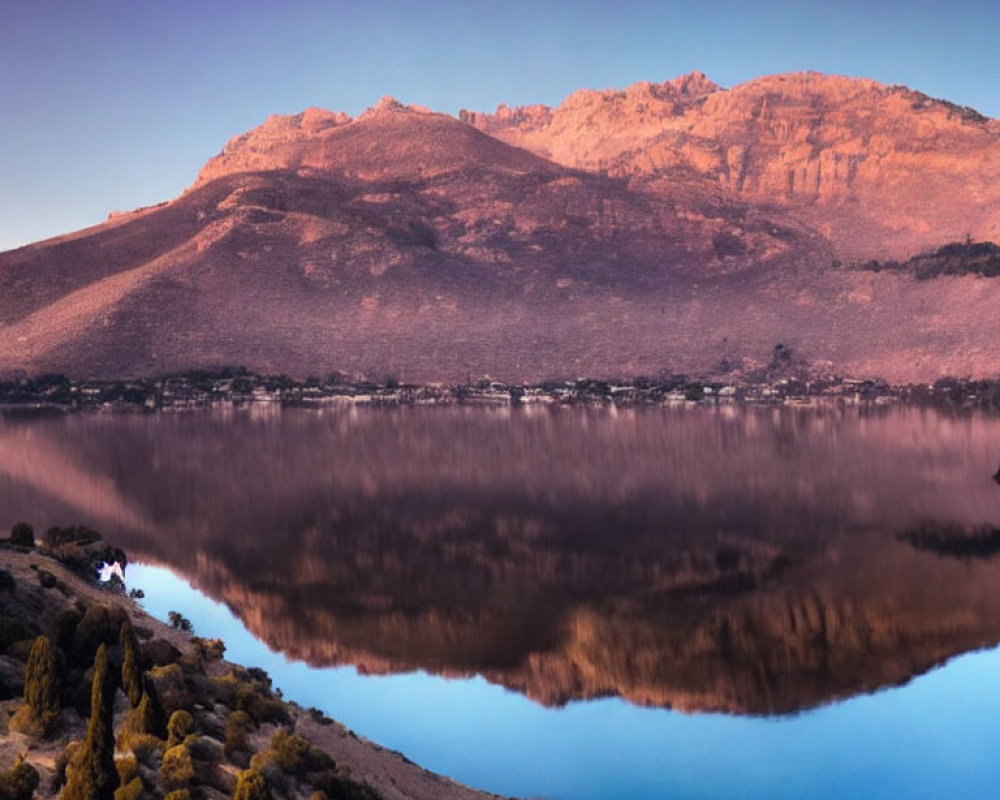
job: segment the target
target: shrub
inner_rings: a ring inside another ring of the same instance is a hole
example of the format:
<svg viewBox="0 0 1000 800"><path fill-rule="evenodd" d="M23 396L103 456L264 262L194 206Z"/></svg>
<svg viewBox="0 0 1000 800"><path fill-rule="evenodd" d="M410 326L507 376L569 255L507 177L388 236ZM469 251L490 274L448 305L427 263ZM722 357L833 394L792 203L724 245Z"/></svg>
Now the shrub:
<svg viewBox="0 0 1000 800"><path fill-rule="evenodd" d="M25 762L22 755L10 770L0 771L0 796L6 800L31 800L40 782L40 778L36 769Z"/></svg>
<svg viewBox="0 0 1000 800"><path fill-rule="evenodd" d="M119 606L109 607L95 603L87 609L76 628L73 644L73 662L79 665L84 665L92 661L99 646L104 644L110 647L118 642L122 624L127 620L127 613Z"/></svg>
<svg viewBox="0 0 1000 800"><path fill-rule="evenodd" d="M148 691L144 691L139 706L128 711L119 729L116 746L120 750L128 749L125 741L136 734L145 734L159 738L165 734L162 719L162 710L158 708L156 701Z"/></svg>
<svg viewBox="0 0 1000 800"><path fill-rule="evenodd" d="M137 775L121 785L114 793L114 800L139 800L143 796L144 786L141 778Z"/></svg>
<svg viewBox="0 0 1000 800"><path fill-rule="evenodd" d="M311 707L306 710L313 722L325 726L330 726L334 724L334 720L325 714L322 710L315 707Z"/></svg>
<svg viewBox="0 0 1000 800"><path fill-rule="evenodd" d="M77 544L61 544L51 549L51 554L54 558L76 574L89 579L91 576L91 569L90 560L85 550Z"/></svg>
<svg viewBox="0 0 1000 800"><path fill-rule="evenodd" d="M127 618L121 625L119 639L122 648L123 658L121 674L121 685L132 707L136 708L141 702L144 692L143 679L142 656L137 638L130 622Z"/></svg>
<svg viewBox="0 0 1000 800"><path fill-rule="evenodd" d="M34 529L30 524L23 522L18 522L12 527L10 535L10 543L16 545L31 548L35 546Z"/></svg>
<svg viewBox="0 0 1000 800"><path fill-rule="evenodd" d="M271 800L271 793L266 778L260 773L252 769L242 771L239 775L233 796L233 800Z"/></svg>
<svg viewBox="0 0 1000 800"><path fill-rule="evenodd" d="M54 764L54 768L50 786L52 792L56 792L65 784L67 767L74 757L82 742L78 741L71 741L56 758Z"/></svg>
<svg viewBox="0 0 1000 800"><path fill-rule="evenodd" d="M16 580L8 570L4 569L0 569L0 590L4 591L8 591L12 593L16 590Z"/></svg>
<svg viewBox="0 0 1000 800"><path fill-rule="evenodd" d="M120 750L133 753L137 761L148 767L156 769L159 761L165 749L164 741L150 734L144 733L127 733L119 737L118 746Z"/></svg>
<svg viewBox="0 0 1000 800"><path fill-rule="evenodd" d="M172 643L165 639L161 638L157 638L147 642L142 647L142 652L143 662L146 668L150 669L156 666L164 666L175 663L181 657L181 652Z"/></svg>
<svg viewBox="0 0 1000 800"><path fill-rule="evenodd" d="M369 786L358 782L338 770L328 770L313 776L310 782L313 787L327 797L336 800L382 800L381 795Z"/></svg>
<svg viewBox="0 0 1000 800"><path fill-rule="evenodd" d="M191 792L187 789L176 789L166 794L163 800L191 800Z"/></svg>
<svg viewBox="0 0 1000 800"><path fill-rule="evenodd" d="M184 631L189 632L193 630L193 626L189 619L188 619L176 611L172 610L168 612L168 620L170 625L174 628Z"/></svg>
<svg viewBox="0 0 1000 800"><path fill-rule="evenodd" d="M77 545L90 544L102 540L101 534L85 526L72 526L65 528L53 527L47 530L43 537L43 541L48 547L53 548L66 544L73 544Z"/></svg>
<svg viewBox="0 0 1000 800"><path fill-rule="evenodd" d="M225 732L224 754L231 759L236 752L250 753L250 747L248 743L247 736L255 727L252 719L244 710L235 710L228 715Z"/></svg>
<svg viewBox="0 0 1000 800"><path fill-rule="evenodd" d="M150 677L155 688L155 692L165 713L169 715L178 710L189 710L193 705L194 700L180 667L176 663L160 667L156 667L150 671Z"/></svg>
<svg viewBox="0 0 1000 800"><path fill-rule="evenodd" d="M59 677L55 656L49 639L42 635L35 639L28 658L25 675L25 705L21 707L9 723L14 729L30 735L45 736L53 731L58 721L60 713L60 700Z"/></svg>
<svg viewBox="0 0 1000 800"><path fill-rule="evenodd" d="M139 775L139 765L137 759L133 757L125 757L116 760L116 770L118 773L122 787Z"/></svg>
<svg viewBox="0 0 1000 800"><path fill-rule="evenodd" d="M95 660L91 694L91 714L85 738L67 769L67 784L61 795L61 800L113 800L114 792L118 787L119 779L115 767L113 733L113 713L114 689L107 659L107 646L102 643L98 648Z"/></svg>
<svg viewBox="0 0 1000 800"><path fill-rule="evenodd" d="M187 748L183 743L165 750L159 772L160 779L166 789L178 789L186 787L195 775L194 768L190 754Z"/></svg>
<svg viewBox="0 0 1000 800"><path fill-rule="evenodd" d="M235 668L223 678L218 678L214 680L220 701L226 705L246 712L259 725L267 722L287 724L291 721L285 704L271 695L270 679L263 670Z"/></svg>
<svg viewBox="0 0 1000 800"><path fill-rule="evenodd" d="M226 649L223 640L218 638L212 639L206 639L199 637L194 637L193 643L203 657L209 660L222 660Z"/></svg>
<svg viewBox="0 0 1000 800"><path fill-rule="evenodd" d="M305 738L298 734L291 733L281 728L273 736L271 742L271 750L274 755L274 761L285 773L299 777L311 772L335 769L336 765L333 759L324 751L315 747Z"/></svg>
<svg viewBox="0 0 1000 800"><path fill-rule="evenodd" d="M254 754L250 760L250 769L262 775L266 780L269 790L280 796L285 796L290 794L292 790L292 781L288 774L278 765L275 752L271 748Z"/></svg>
<svg viewBox="0 0 1000 800"><path fill-rule="evenodd" d="M167 745L169 749L181 743L194 731L194 720L191 714L187 711L182 709L172 713L167 724L167 730L168 736Z"/></svg>

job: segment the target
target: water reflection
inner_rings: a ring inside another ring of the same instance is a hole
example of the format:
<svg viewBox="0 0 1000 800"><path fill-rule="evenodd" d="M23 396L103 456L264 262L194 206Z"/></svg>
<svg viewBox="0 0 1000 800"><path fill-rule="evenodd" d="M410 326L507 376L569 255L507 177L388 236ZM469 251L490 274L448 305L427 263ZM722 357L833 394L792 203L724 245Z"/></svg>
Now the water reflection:
<svg viewBox="0 0 1000 800"><path fill-rule="evenodd" d="M4 423L0 429L0 509L38 524L86 522L102 529L137 559L167 564L212 597L222 600L266 643L313 665L352 664L372 674L421 669L444 675L481 675L546 704L613 695L642 705L761 714L790 712L906 680L951 656L1000 641L1000 569L991 549L963 546L1000 522L1000 488L991 480L1000 454L1000 421L982 416L954 417L907 409L869 415L855 411L797 410L498 413L475 409L411 409L402 411L285 412L260 417L240 412L143 417L88 416Z"/></svg>

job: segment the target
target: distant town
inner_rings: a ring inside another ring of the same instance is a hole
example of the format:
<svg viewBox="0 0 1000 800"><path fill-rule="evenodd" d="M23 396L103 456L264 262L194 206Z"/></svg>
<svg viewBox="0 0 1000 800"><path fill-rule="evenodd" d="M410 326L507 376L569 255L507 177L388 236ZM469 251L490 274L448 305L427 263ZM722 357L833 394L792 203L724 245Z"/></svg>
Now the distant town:
<svg viewBox="0 0 1000 800"><path fill-rule="evenodd" d="M788 377L760 380L713 380L677 375L621 380L580 379L514 385L484 378L456 384L408 384L389 377L380 381L352 379L339 374L301 381L282 375L264 375L237 368L191 372L157 378L122 381L100 380L74 380L55 374L0 381L0 412L63 411L124 411L149 412L265 404L283 407L316 407L346 405L381 407L453 405L486 406L606 406L623 407L742 404L771 405L808 405L830 399L846 405L922 404L958 408L1000 408L1000 381L944 378L930 384L893 385L881 380L834 377L820 378Z"/></svg>

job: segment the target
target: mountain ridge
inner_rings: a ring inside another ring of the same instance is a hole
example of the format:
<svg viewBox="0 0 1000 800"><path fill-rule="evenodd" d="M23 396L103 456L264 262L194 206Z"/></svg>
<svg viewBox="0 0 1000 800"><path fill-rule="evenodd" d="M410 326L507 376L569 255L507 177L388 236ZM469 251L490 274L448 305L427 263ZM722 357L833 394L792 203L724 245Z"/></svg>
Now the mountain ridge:
<svg viewBox="0 0 1000 800"><path fill-rule="evenodd" d="M778 341L821 369L910 383L951 375L992 376L1000 353L991 332L997 285L976 276L937 278L932 291L902 275L848 270L840 266L915 255L953 241L1000 238L1000 122L904 88L815 73L770 76L726 90L696 72L661 84L639 83L622 90L576 91L557 107L534 106L453 117L386 97L356 117L316 108L278 117L231 139L180 198L120 215L92 228L0 254L0 371L59 371L75 377L125 377L229 365L302 376L330 371L428 381L487 375L509 381L711 371L717 363L765 364Z"/></svg>

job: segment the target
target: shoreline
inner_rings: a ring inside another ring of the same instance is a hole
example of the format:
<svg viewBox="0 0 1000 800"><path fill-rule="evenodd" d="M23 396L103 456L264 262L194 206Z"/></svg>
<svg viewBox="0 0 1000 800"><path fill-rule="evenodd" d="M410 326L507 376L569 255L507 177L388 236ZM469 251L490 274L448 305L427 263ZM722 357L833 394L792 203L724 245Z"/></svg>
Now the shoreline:
<svg viewBox="0 0 1000 800"><path fill-rule="evenodd" d="M220 681L231 675L262 674L226 660L220 652L206 658L205 647L219 640L207 640L164 623L147 613L135 599L89 582L55 558L36 549L15 547L5 540L0 546L0 567L14 580L15 588L0 593L0 608L5 616L24 605L35 608L43 631L47 621L70 606L102 606L125 613L144 642L168 642L179 654L173 664L182 664L189 682ZM468 787L416 765L402 754L359 736L316 709L307 709L270 692L270 680L264 672L266 702L279 706L275 721L261 722L251 738L258 753L267 752L267 743L280 728L301 735L332 757L340 771L385 800L497 800L500 796ZM21 693L12 684L19 669L23 687L24 674L21 659L27 648L24 642L6 643L0 661L9 699L0 701L0 770L10 769L20 754L42 777L35 797L44 799L56 795L50 788L58 756L70 741L81 738L87 720L71 708L63 708L59 731L50 739L38 740L10 729L10 719L23 704ZM218 748L218 719L224 719L227 708L217 702L213 705L197 700L191 707L199 735ZM196 785L190 789L206 799L218 800L227 795L216 787ZM116 729L120 726L129 705L119 693L115 713ZM235 776L235 768L228 764L221 765L233 775L221 777L222 785ZM187 675L191 663L203 672Z"/></svg>
<svg viewBox="0 0 1000 800"><path fill-rule="evenodd" d="M409 384L391 378L378 382L350 379L339 375L298 381L286 376L256 374L240 368L206 372L196 371L153 379L73 381L58 374L0 382L0 414L94 412L155 413L214 408L268 407L325 408L342 406L383 408L453 406L515 408L524 406L541 407L641 408L691 406L794 406L833 402L851 406L886 406L902 404L950 410L1000 410L1000 381L947 377L928 384L894 384L878 379L855 379L836 376L810 376L800 373L746 378L690 377L683 375L615 380L581 379L513 384L486 379L458 384Z"/></svg>

